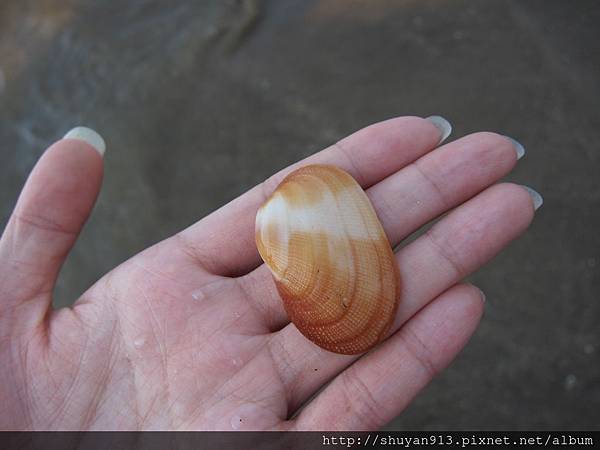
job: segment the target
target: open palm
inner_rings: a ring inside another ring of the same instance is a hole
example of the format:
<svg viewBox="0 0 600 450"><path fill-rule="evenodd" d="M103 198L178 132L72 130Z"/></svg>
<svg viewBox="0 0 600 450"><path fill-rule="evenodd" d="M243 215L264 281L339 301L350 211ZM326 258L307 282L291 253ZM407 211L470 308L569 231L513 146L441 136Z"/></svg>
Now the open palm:
<svg viewBox="0 0 600 450"><path fill-rule="evenodd" d="M460 282L526 229L533 217L535 204L527 189L514 184L493 184L510 171L519 156L511 139L492 133L476 133L438 148L443 132L432 121L415 117L401 117L372 125L279 173L192 226L138 254L100 279L70 308L51 310L52 292L60 268L90 212L101 185L103 161L99 151L81 139L62 139L45 152L30 176L0 242L0 429L284 429L375 429L394 418L434 376L450 362L474 331L484 308L479 289ZM258 207L292 168L315 162L337 165L350 173L366 190L393 246L433 219L453 209L424 234L396 251L402 286L398 312L389 339L362 357L332 354L307 341L287 319L268 269L262 265L254 243L254 219Z"/></svg>

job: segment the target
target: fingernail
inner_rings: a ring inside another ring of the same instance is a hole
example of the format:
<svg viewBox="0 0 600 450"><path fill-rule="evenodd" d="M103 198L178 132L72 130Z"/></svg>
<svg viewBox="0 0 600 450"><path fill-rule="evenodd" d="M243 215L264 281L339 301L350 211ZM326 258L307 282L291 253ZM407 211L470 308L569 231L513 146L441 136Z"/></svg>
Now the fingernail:
<svg viewBox="0 0 600 450"><path fill-rule="evenodd" d="M81 140L92 146L102 156L104 155L106 147L105 143L102 137L95 131L86 127L80 126L74 128L67 133L62 139L76 139Z"/></svg>
<svg viewBox="0 0 600 450"><path fill-rule="evenodd" d="M515 149L517 156L517 160L521 159L525 154L525 149L522 144L521 144L516 140L508 136L504 136L511 141Z"/></svg>
<svg viewBox="0 0 600 450"><path fill-rule="evenodd" d="M436 115L425 118L434 124L440 132L441 137L438 143L438 145L445 141L452 131L452 127L450 123L444 118Z"/></svg>
<svg viewBox="0 0 600 450"><path fill-rule="evenodd" d="M535 210L539 209L542 205L543 203L543 199L541 195L538 192L527 186L521 186L526 189L530 195L532 199L533 205Z"/></svg>
<svg viewBox="0 0 600 450"><path fill-rule="evenodd" d="M480 293L482 302L485 303L486 301L486 296L484 292L480 289L478 287L478 289Z"/></svg>

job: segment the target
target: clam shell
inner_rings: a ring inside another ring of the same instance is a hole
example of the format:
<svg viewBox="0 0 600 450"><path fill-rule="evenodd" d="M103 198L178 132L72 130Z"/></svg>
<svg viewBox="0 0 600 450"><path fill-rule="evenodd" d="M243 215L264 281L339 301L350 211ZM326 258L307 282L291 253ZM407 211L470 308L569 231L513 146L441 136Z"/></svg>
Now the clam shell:
<svg viewBox="0 0 600 450"><path fill-rule="evenodd" d="M337 167L324 165L309 165L296 170L288 175L259 209L256 219L256 242L260 255L271 271L288 316L302 334L319 346L333 352L345 354L358 354L368 350L384 339L395 316L399 289L399 277L392 249L374 210L364 191L350 175Z"/></svg>

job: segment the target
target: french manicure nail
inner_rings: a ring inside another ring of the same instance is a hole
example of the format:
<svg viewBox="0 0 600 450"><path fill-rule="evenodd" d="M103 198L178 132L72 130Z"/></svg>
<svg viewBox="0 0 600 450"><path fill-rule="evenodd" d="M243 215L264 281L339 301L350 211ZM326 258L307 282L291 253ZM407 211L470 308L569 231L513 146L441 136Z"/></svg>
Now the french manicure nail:
<svg viewBox="0 0 600 450"><path fill-rule="evenodd" d="M521 159L525 154L525 149L521 143L520 143L516 140L508 136L504 136L511 141L515 149L517 156L517 160Z"/></svg>
<svg viewBox="0 0 600 450"><path fill-rule="evenodd" d="M539 209L542 205L543 203L543 199L541 195L538 192L527 186L523 186L528 192L530 195L532 199L533 205L535 210Z"/></svg>
<svg viewBox="0 0 600 450"><path fill-rule="evenodd" d="M426 118L428 120L433 123L433 125L437 127L440 132L441 137L438 143L438 145L445 141L452 132L452 127L450 123L444 118L440 116L434 115L435 116L430 116Z"/></svg>
<svg viewBox="0 0 600 450"><path fill-rule="evenodd" d="M81 140L92 146L102 156L104 155L106 147L105 142L101 136L95 131L89 128L81 126L78 126L69 131L62 139L74 139Z"/></svg>

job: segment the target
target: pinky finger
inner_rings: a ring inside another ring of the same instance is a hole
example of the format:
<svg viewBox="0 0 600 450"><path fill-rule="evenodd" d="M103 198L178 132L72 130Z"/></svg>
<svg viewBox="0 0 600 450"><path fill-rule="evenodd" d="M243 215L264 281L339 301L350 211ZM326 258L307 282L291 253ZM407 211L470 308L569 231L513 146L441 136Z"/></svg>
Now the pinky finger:
<svg viewBox="0 0 600 450"><path fill-rule="evenodd" d="M472 285L463 284L454 286L442 294L424 308L376 350L367 354L335 378L330 385L313 400L290 424L292 429L307 430L373 430L381 427L398 415L431 380L438 373L449 364L465 345L476 328L483 311L482 293Z"/></svg>

